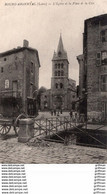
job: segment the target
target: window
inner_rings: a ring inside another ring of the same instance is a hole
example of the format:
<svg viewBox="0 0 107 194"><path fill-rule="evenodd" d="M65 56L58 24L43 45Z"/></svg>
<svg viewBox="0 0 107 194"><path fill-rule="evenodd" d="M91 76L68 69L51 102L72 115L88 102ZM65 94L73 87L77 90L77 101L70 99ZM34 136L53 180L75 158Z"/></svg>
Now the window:
<svg viewBox="0 0 107 194"><path fill-rule="evenodd" d="M100 53L97 53L97 59L100 59Z"/></svg>
<svg viewBox="0 0 107 194"><path fill-rule="evenodd" d="M9 88L9 80L7 78L5 81L5 89Z"/></svg>
<svg viewBox="0 0 107 194"><path fill-rule="evenodd" d="M96 65L99 66L101 65L99 64L103 65L107 65L107 51L102 51L101 53L97 53L96 60Z"/></svg>
<svg viewBox="0 0 107 194"><path fill-rule="evenodd" d="M58 69L60 69L60 64L58 64Z"/></svg>
<svg viewBox="0 0 107 194"><path fill-rule="evenodd" d="M4 62L5 61L8 59L4 58Z"/></svg>
<svg viewBox="0 0 107 194"><path fill-rule="evenodd" d="M60 71L58 71L58 76L60 76Z"/></svg>
<svg viewBox="0 0 107 194"><path fill-rule="evenodd" d="M101 30L101 40L102 42L106 42L107 40L107 30L103 30L102 32Z"/></svg>
<svg viewBox="0 0 107 194"><path fill-rule="evenodd" d="M61 56L61 52L59 50L58 54L59 58Z"/></svg>
<svg viewBox="0 0 107 194"><path fill-rule="evenodd" d="M58 83L55 84L56 90L58 87Z"/></svg>
<svg viewBox="0 0 107 194"><path fill-rule="evenodd" d="M3 73L3 67L1 67L1 73Z"/></svg>
<svg viewBox="0 0 107 194"><path fill-rule="evenodd" d="M62 62L61 67L62 69L64 65L64 64Z"/></svg>
<svg viewBox="0 0 107 194"><path fill-rule="evenodd" d="M63 88L63 84L61 82L60 84L60 88L62 89Z"/></svg>
<svg viewBox="0 0 107 194"><path fill-rule="evenodd" d="M103 92L107 92L107 75L102 75L101 78L101 91Z"/></svg>
<svg viewBox="0 0 107 194"><path fill-rule="evenodd" d="M44 108L47 108L48 104L47 101L44 101Z"/></svg>
<svg viewBox="0 0 107 194"><path fill-rule="evenodd" d="M55 69L57 69L57 64L55 64Z"/></svg>
<svg viewBox="0 0 107 194"><path fill-rule="evenodd" d="M55 76L57 76L57 71L55 71Z"/></svg>
<svg viewBox="0 0 107 194"><path fill-rule="evenodd" d="M101 54L101 64L103 65L107 65L107 51L103 51Z"/></svg>
<svg viewBox="0 0 107 194"><path fill-rule="evenodd" d="M64 72L62 70L61 72L61 76L64 76Z"/></svg>
<svg viewBox="0 0 107 194"><path fill-rule="evenodd" d="M31 73L33 73L34 64L35 63L31 62Z"/></svg>
<svg viewBox="0 0 107 194"><path fill-rule="evenodd" d="M101 53L97 53L96 60L96 66L100 66L101 62Z"/></svg>

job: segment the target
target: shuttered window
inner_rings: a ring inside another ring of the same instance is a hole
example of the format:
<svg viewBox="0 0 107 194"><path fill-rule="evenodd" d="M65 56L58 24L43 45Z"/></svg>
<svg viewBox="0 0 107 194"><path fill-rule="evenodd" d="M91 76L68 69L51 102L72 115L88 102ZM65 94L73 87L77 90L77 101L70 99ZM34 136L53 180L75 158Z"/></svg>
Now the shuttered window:
<svg viewBox="0 0 107 194"><path fill-rule="evenodd" d="M100 66L101 64L101 53L99 53L101 52L97 53L96 58L96 66Z"/></svg>
<svg viewBox="0 0 107 194"><path fill-rule="evenodd" d="M107 51L102 51L101 56L101 64L103 65L107 65Z"/></svg>
<svg viewBox="0 0 107 194"><path fill-rule="evenodd" d="M107 92L107 75L102 75L101 78L101 91L103 92Z"/></svg>

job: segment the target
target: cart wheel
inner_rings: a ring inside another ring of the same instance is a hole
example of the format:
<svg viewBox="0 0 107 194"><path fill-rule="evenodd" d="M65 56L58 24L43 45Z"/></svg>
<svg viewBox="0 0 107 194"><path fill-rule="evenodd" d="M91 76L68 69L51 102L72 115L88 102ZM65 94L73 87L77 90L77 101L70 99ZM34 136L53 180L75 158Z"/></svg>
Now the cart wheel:
<svg viewBox="0 0 107 194"><path fill-rule="evenodd" d="M1 135L5 135L10 131L11 127L12 126L7 126L5 123L4 125L0 125L0 133Z"/></svg>

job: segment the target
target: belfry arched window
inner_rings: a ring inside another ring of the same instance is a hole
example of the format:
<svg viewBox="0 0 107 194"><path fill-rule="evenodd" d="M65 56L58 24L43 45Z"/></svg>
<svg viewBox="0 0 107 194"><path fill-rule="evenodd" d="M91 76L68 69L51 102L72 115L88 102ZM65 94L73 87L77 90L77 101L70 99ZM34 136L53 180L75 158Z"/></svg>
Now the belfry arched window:
<svg viewBox="0 0 107 194"><path fill-rule="evenodd" d="M60 76L60 71L58 71L58 76Z"/></svg>
<svg viewBox="0 0 107 194"><path fill-rule="evenodd" d="M55 64L55 69L57 69L57 64Z"/></svg>
<svg viewBox="0 0 107 194"><path fill-rule="evenodd" d="M58 65L58 69L60 69L60 62Z"/></svg>
<svg viewBox="0 0 107 194"><path fill-rule="evenodd" d="M57 76L57 71L55 71L55 76Z"/></svg>
<svg viewBox="0 0 107 194"><path fill-rule="evenodd" d="M60 84L60 88L62 89L63 88L63 84L61 82Z"/></svg>
<svg viewBox="0 0 107 194"><path fill-rule="evenodd" d="M58 87L58 83L55 84L56 90Z"/></svg>
<svg viewBox="0 0 107 194"><path fill-rule="evenodd" d="M61 76L64 76L64 72L62 70L61 72Z"/></svg>
<svg viewBox="0 0 107 194"><path fill-rule="evenodd" d="M62 62L61 67L62 69L64 65L64 64Z"/></svg>

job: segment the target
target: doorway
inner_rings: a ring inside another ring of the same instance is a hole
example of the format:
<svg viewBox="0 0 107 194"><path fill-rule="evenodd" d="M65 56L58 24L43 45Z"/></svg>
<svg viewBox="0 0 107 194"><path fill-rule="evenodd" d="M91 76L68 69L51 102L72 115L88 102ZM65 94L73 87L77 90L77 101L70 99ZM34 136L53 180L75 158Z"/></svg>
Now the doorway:
<svg viewBox="0 0 107 194"><path fill-rule="evenodd" d="M16 81L13 81L12 84L12 88L13 90L12 89L13 93L13 97L17 97L18 85L17 79Z"/></svg>
<svg viewBox="0 0 107 194"><path fill-rule="evenodd" d="M107 120L107 102L103 102L103 117L105 118L103 118L106 122Z"/></svg>

